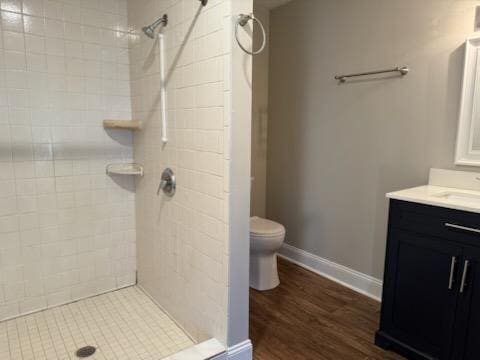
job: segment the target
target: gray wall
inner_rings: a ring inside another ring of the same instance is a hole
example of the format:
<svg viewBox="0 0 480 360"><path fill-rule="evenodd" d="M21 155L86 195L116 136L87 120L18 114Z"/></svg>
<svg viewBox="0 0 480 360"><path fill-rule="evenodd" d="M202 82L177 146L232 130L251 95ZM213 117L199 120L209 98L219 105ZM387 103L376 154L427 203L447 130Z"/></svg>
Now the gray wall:
<svg viewBox="0 0 480 360"><path fill-rule="evenodd" d="M297 0L271 12L267 195L267 216L286 225L287 243L361 272L382 278L388 205L384 193L394 190L426 184L430 167L454 168L453 160L463 60L463 44L466 37L473 35L474 11L480 1L423 0ZM333 78L335 74L396 66L409 65L412 71L406 78L371 81L360 81L339 85Z"/></svg>
<svg viewBox="0 0 480 360"><path fill-rule="evenodd" d="M267 159L267 137L268 115L268 86L269 80L268 76L269 52L268 46L270 41L267 41L267 45L263 51L252 58L252 111L251 158L251 175L252 179L251 186L251 215L256 216L265 217L266 207L266 181ZM254 10L255 16L261 20L265 27L268 39L269 23L269 10L261 5L262 1L254 1ZM262 45L262 34L259 30L254 32L254 48L257 49Z"/></svg>

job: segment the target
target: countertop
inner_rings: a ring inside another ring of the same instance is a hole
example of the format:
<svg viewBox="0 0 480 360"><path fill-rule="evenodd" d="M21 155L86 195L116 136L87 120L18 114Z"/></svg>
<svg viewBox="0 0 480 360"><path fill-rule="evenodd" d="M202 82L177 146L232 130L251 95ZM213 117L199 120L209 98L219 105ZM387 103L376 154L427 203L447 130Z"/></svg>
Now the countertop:
<svg viewBox="0 0 480 360"><path fill-rule="evenodd" d="M391 192L386 194L387 198L400 200L423 204L471 212L480 213L480 191L469 190L456 188L431 185L426 185L393 192Z"/></svg>

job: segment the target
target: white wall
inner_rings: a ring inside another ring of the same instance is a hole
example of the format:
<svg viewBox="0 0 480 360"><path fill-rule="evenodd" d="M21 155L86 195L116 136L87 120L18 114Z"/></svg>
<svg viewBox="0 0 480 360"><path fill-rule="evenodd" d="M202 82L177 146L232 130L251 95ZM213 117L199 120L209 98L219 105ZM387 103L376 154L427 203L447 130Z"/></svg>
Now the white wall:
<svg viewBox="0 0 480 360"><path fill-rule="evenodd" d="M266 196L267 142L268 116L268 93L269 71L269 10L262 6L262 1L254 1L254 15L263 22L267 35L267 44L264 50L259 54L253 57L252 78L252 90L253 94L252 101L252 142L251 146L252 156L251 177L253 178L251 186L251 215L265 217L266 209ZM254 27L254 48L257 49L261 46L263 38L261 31L258 27Z"/></svg>
<svg viewBox="0 0 480 360"><path fill-rule="evenodd" d="M250 14L253 10L253 0L231 0L231 15L229 19L230 29L227 42L231 53L230 100L228 121L229 127L229 140L228 184L229 194L228 233L229 259L227 334L228 357L234 359L252 359L252 347L248 337L249 325L249 252L250 248L249 229L250 198L251 144L252 100L252 56L243 52L234 40L233 31L233 25L236 21L238 14ZM246 47L253 42L252 35L253 29L250 23L238 31L238 38Z"/></svg>
<svg viewBox="0 0 480 360"><path fill-rule="evenodd" d="M120 287L135 282L135 230L133 180L125 178L113 179L105 175L106 163L132 159L132 134L115 131L105 132L101 122L106 118L127 119L131 118L129 79L128 39L126 21L126 3L121 0L104 2L86 1L45 1L25 0L21 1L1 1L0 63L0 320Z"/></svg>
<svg viewBox="0 0 480 360"><path fill-rule="evenodd" d="M395 1L371 0L348 1L326 0L296 0L271 12L271 22L268 151L267 215L285 225L287 230L287 243L327 259L379 278L383 271L388 204L384 195L388 191L426 184L429 167L454 168L453 162L463 61L463 44L466 37L472 35L475 9L480 1L444 0L417 0ZM403 79L360 81L338 85L334 78L336 74L378 69L409 65L412 71Z"/></svg>
<svg viewBox="0 0 480 360"><path fill-rule="evenodd" d="M227 325L229 309L228 293L232 288L229 277L230 225L229 201L233 186L228 180L237 173L231 173L231 125L237 115L232 112L232 1L209 1L206 7L200 8L200 1L132 1L128 2L129 24L138 36L131 43L132 102L134 117L144 123L143 129L135 135L135 160L145 166L145 177L137 182L136 214L137 218L138 282L186 331L199 341L214 337L227 344ZM168 13L169 22L164 31L167 37L168 71L171 75L167 90L169 143L161 147L159 56L158 43L142 35L139 28L152 22L164 13ZM156 195L161 173L165 167L172 167L177 177L177 192L172 199ZM249 127L241 127L241 137L245 133L250 141L250 115L242 117ZM247 245L246 255L238 254L238 259L248 265L248 233L242 243ZM248 205L240 215L248 224ZM238 175L248 183L249 171L247 166L247 172ZM248 297L248 287L242 287L243 297ZM243 267L242 271L248 279L248 268ZM248 319L248 312L240 314L242 319ZM248 188L240 196L248 198ZM251 6L251 0L238 2ZM243 330L244 341L249 334Z"/></svg>

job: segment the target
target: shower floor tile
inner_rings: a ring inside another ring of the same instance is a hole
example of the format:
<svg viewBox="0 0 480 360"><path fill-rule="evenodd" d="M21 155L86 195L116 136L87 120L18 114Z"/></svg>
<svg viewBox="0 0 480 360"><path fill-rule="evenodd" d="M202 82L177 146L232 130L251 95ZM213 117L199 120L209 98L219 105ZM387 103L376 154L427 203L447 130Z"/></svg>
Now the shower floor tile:
<svg viewBox="0 0 480 360"><path fill-rule="evenodd" d="M6 321L0 323L0 360L32 360L79 359L75 354L77 349L89 345L97 348L95 354L84 359L93 360L105 359L126 360L157 360L193 345L193 341L138 287L134 286L76 302Z"/></svg>

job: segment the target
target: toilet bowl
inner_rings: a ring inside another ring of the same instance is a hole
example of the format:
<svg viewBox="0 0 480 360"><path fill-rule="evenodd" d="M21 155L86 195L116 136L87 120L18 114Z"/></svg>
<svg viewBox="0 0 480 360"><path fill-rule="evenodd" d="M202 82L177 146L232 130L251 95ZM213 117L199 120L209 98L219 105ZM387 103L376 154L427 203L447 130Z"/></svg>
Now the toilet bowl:
<svg viewBox="0 0 480 360"><path fill-rule="evenodd" d="M274 288L280 284L277 268L277 256L276 252L279 250L283 243L285 235L285 229L282 224L255 216L250 218L250 287L259 290L268 290Z"/></svg>

